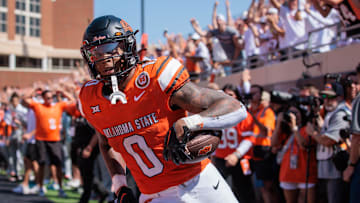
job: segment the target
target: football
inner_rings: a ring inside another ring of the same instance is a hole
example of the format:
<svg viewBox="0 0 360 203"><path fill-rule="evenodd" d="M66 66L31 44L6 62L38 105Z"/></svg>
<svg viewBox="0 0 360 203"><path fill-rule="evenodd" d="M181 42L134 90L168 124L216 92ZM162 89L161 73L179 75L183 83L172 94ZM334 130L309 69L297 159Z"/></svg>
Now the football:
<svg viewBox="0 0 360 203"><path fill-rule="evenodd" d="M201 130L199 131L195 131L191 133L190 139L186 144L185 148L186 150L194 159L186 161L185 164L189 164L199 162L206 158L208 158L216 149L221 139L222 131L205 130Z"/></svg>

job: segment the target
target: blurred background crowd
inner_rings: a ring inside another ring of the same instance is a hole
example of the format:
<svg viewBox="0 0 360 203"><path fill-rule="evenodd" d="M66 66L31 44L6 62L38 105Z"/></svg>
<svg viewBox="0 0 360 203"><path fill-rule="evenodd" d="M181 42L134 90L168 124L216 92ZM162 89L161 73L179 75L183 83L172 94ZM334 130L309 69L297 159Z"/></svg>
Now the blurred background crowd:
<svg viewBox="0 0 360 203"><path fill-rule="evenodd" d="M309 83L288 87L286 92L252 83L250 71L260 67L278 63L284 63L288 60L331 51L336 48L358 43L360 38L360 25L355 23L344 24L335 8L324 14L322 1L300 0L253 0L248 10L235 19L232 15L230 2L225 0L226 15L217 13L219 2L215 2L210 26L199 25L196 19L188 19L195 31L187 36L173 33L169 30L164 30L163 36L167 42L149 46L143 42L138 50L143 60L150 60L165 55L171 56L181 61L190 73L192 81L214 89L221 90L245 103L248 108L248 118L234 127L223 131L222 140L215 154L210 158L229 183L240 202L358 202L360 198L356 191L360 183L360 167L358 155L359 144L350 132L352 102L360 91L360 67L351 67L352 71L335 74L322 73L320 83L315 84ZM13 192L26 195L31 194L45 195L47 190L58 190L61 197L67 197L62 188L76 189L82 196L79 202L87 202L90 196L97 199L101 202L111 198L111 180L108 175L96 144L96 139L92 139L95 132L80 115L76 108L76 101L80 88L84 82L90 79L83 62L77 62L70 75L49 80L40 80L27 87L13 86L4 86L0 93L0 165L10 181L19 182L19 186L14 188ZM61 152L51 151L50 160L43 160L34 154L33 147L40 147L35 143L44 139L36 136L34 129L38 129L44 119L48 119L48 125L59 129L61 137L52 139L61 144ZM47 118L52 114L52 109L44 110L43 114L35 114L36 102L62 104L57 110L61 113L53 120ZM242 74L238 84L217 84L215 79L232 75L238 72ZM134 184L133 190L138 192Z"/></svg>
<svg viewBox="0 0 360 203"><path fill-rule="evenodd" d="M263 0L253 0L249 9L240 16L235 18L232 16L230 2L225 0L226 15L217 13L218 1L215 2L211 19L212 24L206 25L200 25L195 18L189 20L194 29L194 33L184 36L164 30L164 36L167 40L166 44L160 43L149 48L147 54L151 59L164 55L169 55L180 60L185 64L195 81L202 80L209 80L217 76L226 76L241 71L246 68L250 69L283 61L294 58L308 55L312 53L327 52L337 47L359 42L359 26L354 23L345 25L341 23L341 16L334 8L325 14L321 9L323 2L308 0L271 0L267 2Z"/></svg>

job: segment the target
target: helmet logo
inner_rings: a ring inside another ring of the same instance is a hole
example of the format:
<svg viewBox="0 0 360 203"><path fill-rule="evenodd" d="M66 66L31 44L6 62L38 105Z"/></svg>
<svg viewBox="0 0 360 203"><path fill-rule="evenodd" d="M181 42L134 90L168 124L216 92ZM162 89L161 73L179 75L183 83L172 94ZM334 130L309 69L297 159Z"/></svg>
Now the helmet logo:
<svg viewBox="0 0 360 203"><path fill-rule="evenodd" d="M144 71L145 72L140 73L140 75L136 78L135 83L136 87L140 88L138 89L143 89L147 87L148 87L148 86L150 83L150 78L148 73Z"/></svg>
<svg viewBox="0 0 360 203"><path fill-rule="evenodd" d="M132 28L130 26L125 20L121 20L120 23L125 31L126 33L128 31L133 32Z"/></svg>

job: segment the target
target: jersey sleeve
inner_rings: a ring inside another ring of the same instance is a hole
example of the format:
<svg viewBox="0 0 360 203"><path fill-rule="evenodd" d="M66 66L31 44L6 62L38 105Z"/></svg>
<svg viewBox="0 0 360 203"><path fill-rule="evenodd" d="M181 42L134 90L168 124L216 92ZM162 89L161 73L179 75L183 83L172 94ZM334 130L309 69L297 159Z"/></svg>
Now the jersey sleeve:
<svg viewBox="0 0 360 203"><path fill-rule="evenodd" d="M160 60L160 64L156 70L157 77L157 81L162 91L167 94L170 95L176 90L177 90L181 87L187 82L189 81L189 74L185 67L177 60L171 57L167 57L161 61Z"/></svg>
<svg viewBox="0 0 360 203"><path fill-rule="evenodd" d="M83 108L88 106L87 102L92 100L95 98L92 96L96 94L96 90L97 89L93 88L101 82L98 80L90 80L83 85L80 91L78 100L77 105L77 107L80 113L83 117L86 117L86 113Z"/></svg>

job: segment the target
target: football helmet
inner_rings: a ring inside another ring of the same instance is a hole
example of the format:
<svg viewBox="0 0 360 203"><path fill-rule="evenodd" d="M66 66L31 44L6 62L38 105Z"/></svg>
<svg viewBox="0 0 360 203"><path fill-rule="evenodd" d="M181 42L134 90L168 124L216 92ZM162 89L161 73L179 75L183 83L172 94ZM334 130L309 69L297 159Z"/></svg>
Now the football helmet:
<svg viewBox="0 0 360 203"><path fill-rule="evenodd" d="M135 33L126 21L112 15L108 15L99 17L93 20L87 28L83 37L83 44L80 50L83 57L86 61L88 65L90 76L94 79L104 80L110 84L112 76L116 76L118 83L122 82L128 75L132 69L136 67L136 65L139 61L139 57L136 48L136 42L135 35L137 31ZM102 63L109 62L110 59L114 65L106 70L110 74L101 74L96 67Z"/></svg>

